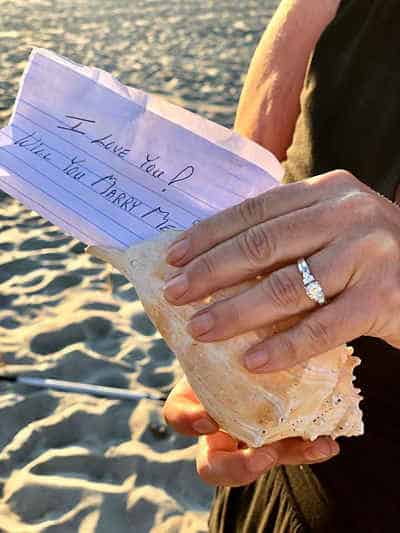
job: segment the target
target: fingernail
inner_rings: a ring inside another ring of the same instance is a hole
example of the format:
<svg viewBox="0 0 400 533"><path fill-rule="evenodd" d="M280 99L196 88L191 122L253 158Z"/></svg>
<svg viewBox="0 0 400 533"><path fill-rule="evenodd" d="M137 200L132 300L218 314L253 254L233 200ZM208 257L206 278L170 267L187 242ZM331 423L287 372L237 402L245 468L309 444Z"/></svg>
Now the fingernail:
<svg viewBox="0 0 400 533"><path fill-rule="evenodd" d="M192 424L192 427L197 433L202 434L207 434L214 433L218 430L218 426L214 423L207 419L199 419Z"/></svg>
<svg viewBox="0 0 400 533"><path fill-rule="evenodd" d="M267 354L263 351L256 351L252 352L248 352L245 356L244 362L247 369L252 370L262 367L268 364L269 360L269 358Z"/></svg>
<svg viewBox="0 0 400 533"><path fill-rule="evenodd" d="M184 238L179 241L172 244L168 250L166 259L168 263L174 264L180 261L185 256L189 249L189 238Z"/></svg>
<svg viewBox="0 0 400 533"><path fill-rule="evenodd" d="M177 300L187 292L189 285L187 277L185 274L179 274L179 275L167 281L164 287L165 295L168 299Z"/></svg>
<svg viewBox="0 0 400 533"><path fill-rule="evenodd" d="M276 463L276 459L271 453L263 452L259 452L255 451L254 455L248 459L248 469L252 472L256 473L260 473L272 467Z"/></svg>
<svg viewBox="0 0 400 533"><path fill-rule="evenodd" d="M192 336L197 337L202 335L208 332L213 328L214 324L214 319L210 312L205 312L193 317L188 324L188 331Z"/></svg>
<svg viewBox="0 0 400 533"><path fill-rule="evenodd" d="M323 440L311 446L305 450L304 455L307 461L316 461L326 459L334 456L339 453L339 447L336 442L332 441Z"/></svg>

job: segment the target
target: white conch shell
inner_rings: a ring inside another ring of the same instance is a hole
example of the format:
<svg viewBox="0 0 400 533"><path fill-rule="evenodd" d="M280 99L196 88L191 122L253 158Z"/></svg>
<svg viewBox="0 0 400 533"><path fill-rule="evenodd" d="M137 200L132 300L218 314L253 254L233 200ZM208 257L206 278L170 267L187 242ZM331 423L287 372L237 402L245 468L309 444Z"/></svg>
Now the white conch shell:
<svg viewBox="0 0 400 533"><path fill-rule="evenodd" d="M90 246L88 252L111 263L133 283L146 311L176 355L193 389L205 408L224 430L236 438L255 448L283 438L298 436L312 440L321 435L340 436L355 436L363 433L362 413L359 407L360 398L359 391L353 387L353 370L361 361L352 355L352 349L344 345L311 359L306 363L285 371L262 375L249 373L241 363L243 354L263 337L273 334L272 329L244 334L233 339L212 343L195 342L186 330L187 322L195 312L209 304L211 299L190 305L176 307L169 304L163 297L164 278L176 270L164 262L168 245L177 237L176 232L163 232L157 240L146 241L125 251ZM235 287L219 291L212 296L211 301L216 301L239 292L251 284L243 283Z"/></svg>

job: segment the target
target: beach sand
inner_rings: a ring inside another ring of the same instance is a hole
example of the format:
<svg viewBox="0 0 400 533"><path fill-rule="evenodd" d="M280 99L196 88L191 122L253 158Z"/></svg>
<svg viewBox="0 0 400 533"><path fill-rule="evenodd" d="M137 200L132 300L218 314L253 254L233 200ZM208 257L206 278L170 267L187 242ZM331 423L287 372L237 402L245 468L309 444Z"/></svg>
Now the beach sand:
<svg viewBox="0 0 400 533"><path fill-rule="evenodd" d="M39 390L0 381L0 531L13 533L48 532L154 532L193 533L207 530L206 521L213 490L198 479L194 467L195 441L172 432L162 419L161 406L149 399L133 402L99 399L83 395ZM0 125L8 120L24 67L32 45L49 48L79 62L103 67L125 83L159 94L230 128L243 79L254 47L277 2L214 0L163 1L159 0L30 0L0 1ZM84 246L4 194L0 192L0 345L3 371L163 393L169 392L180 373L179 365L143 311L132 286L114 269L85 254Z"/></svg>

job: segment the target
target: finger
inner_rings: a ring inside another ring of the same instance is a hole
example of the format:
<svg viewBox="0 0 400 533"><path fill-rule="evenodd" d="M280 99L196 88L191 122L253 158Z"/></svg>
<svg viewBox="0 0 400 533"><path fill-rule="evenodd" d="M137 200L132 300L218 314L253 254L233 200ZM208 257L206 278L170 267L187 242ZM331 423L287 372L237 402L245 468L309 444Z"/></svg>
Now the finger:
<svg viewBox="0 0 400 533"><path fill-rule="evenodd" d="M164 417L167 423L172 426L175 431L187 435L196 435L212 433L218 431L218 425L208 414L197 398L187 381L183 379L173 389L164 405L163 411Z"/></svg>
<svg viewBox="0 0 400 533"><path fill-rule="evenodd" d="M273 467L279 458L273 450L268 450L263 448L253 449L240 449L234 447L234 439L220 432L213 435L199 438L199 451L197 457L197 471L204 481L211 485L228 486L238 486L251 483L262 473Z"/></svg>
<svg viewBox="0 0 400 533"><path fill-rule="evenodd" d="M253 226L296 210L311 206L322 198L335 197L340 191L363 190L365 186L346 171L338 170L314 177L308 180L277 187L258 196L247 200L197 224L180 235L179 239L172 244L167 255L167 262L176 266L182 266L205 251L209 250L217 244L230 238Z"/></svg>
<svg viewBox="0 0 400 533"><path fill-rule="evenodd" d="M250 371L258 373L272 372L292 367L316 355L320 354L368 333L372 327L375 314L365 311L370 309L370 302L366 301L364 294L358 287L352 287L347 289L340 295L328 304L309 314L294 326L285 331L270 337L248 351L244 359L244 364Z"/></svg>
<svg viewBox="0 0 400 533"><path fill-rule="evenodd" d="M329 437L320 437L313 441L305 440L297 437L283 439L259 448L251 449L253 453L256 449L264 452L269 451L275 456L280 464L297 464L320 460L324 460L335 455L339 452L339 446L337 442ZM233 452L239 450L238 444L237 440L225 432L220 431L204 438L207 445L208 452L227 451ZM246 455L252 456L248 451Z"/></svg>
<svg viewBox="0 0 400 533"><path fill-rule="evenodd" d="M329 437L318 437L314 442L307 441L300 438L290 438L279 441L270 445L272 446L279 457L279 464L293 465L302 464L308 464L325 461L333 457L339 453L340 449L338 443Z"/></svg>
<svg viewBox="0 0 400 533"><path fill-rule="evenodd" d="M336 455L340 451L337 443L329 438L322 437L311 443L298 438L287 439L256 449L242 449L235 447L233 438L220 432L214 435L201 438L199 442L199 452L197 458L197 469L203 480L210 484L222 486L237 486L249 484L277 464L302 464L322 462Z"/></svg>
<svg viewBox="0 0 400 533"><path fill-rule="evenodd" d="M344 201L328 200L306 209L302 209L260 224L249 229L215 247L211 250L199 256L180 271L178 275L168 281L165 287L165 296L168 301L176 305L183 305L200 299L222 288L236 285L240 281L253 278L259 273L274 269L279 265L289 264L299 257L309 256L324 247L342 232L341 227L349 216L348 210L342 205L343 216L338 216L338 205ZM332 224L332 211L338 221Z"/></svg>
<svg viewBox="0 0 400 533"><path fill-rule="evenodd" d="M203 440L207 445L207 450L215 452L220 451L233 452L239 449L238 441L233 437L227 433L222 431L218 431L217 433L211 435L205 436Z"/></svg>
<svg viewBox="0 0 400 533"><path fill-rule="evenodd" d="M296 264L278 270L263 279L249 289L238 294L214 304L193 316L188 326L188 330L194 338L203 342L211 342L231 338L244 332L256 330L313 309L318 305L307 296L304 286L302 276L299 272ZM346 287L355 270L355 255L349 253L349 249L340 243L324 249L307 260L313 274L319 281L328 299L339 293ZM335 264L335 271L332 270L332 264Z"/></svg>

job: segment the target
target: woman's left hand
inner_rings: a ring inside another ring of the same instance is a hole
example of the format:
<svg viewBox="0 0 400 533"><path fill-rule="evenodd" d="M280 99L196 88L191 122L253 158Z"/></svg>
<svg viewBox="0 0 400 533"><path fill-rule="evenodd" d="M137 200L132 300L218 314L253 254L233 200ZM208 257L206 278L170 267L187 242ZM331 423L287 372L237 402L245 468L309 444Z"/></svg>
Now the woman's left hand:
<svg viewBox="0 0 400 533"><path fill-rule="evenodd" d="M338 170L300 182L279 187L224 211L184 232L170 250L167 261L182 268L180 274L167 283L164 295L171 304L182 305L203 298L217 290L263 274L263 279L255 286L235 296L214 304L194 316L189 324L189 331L195 339L204 342L219 341L303 313L304 317L292 327L261 342L246 355L245 365L254 372L266 372L285 369L362 335L378 337L400 349L400 209L365 185L348 172ZM306 257L312 273L321 285L328 300L327 305L319 306L307 296L296 262L301 257Z"/></svg>

